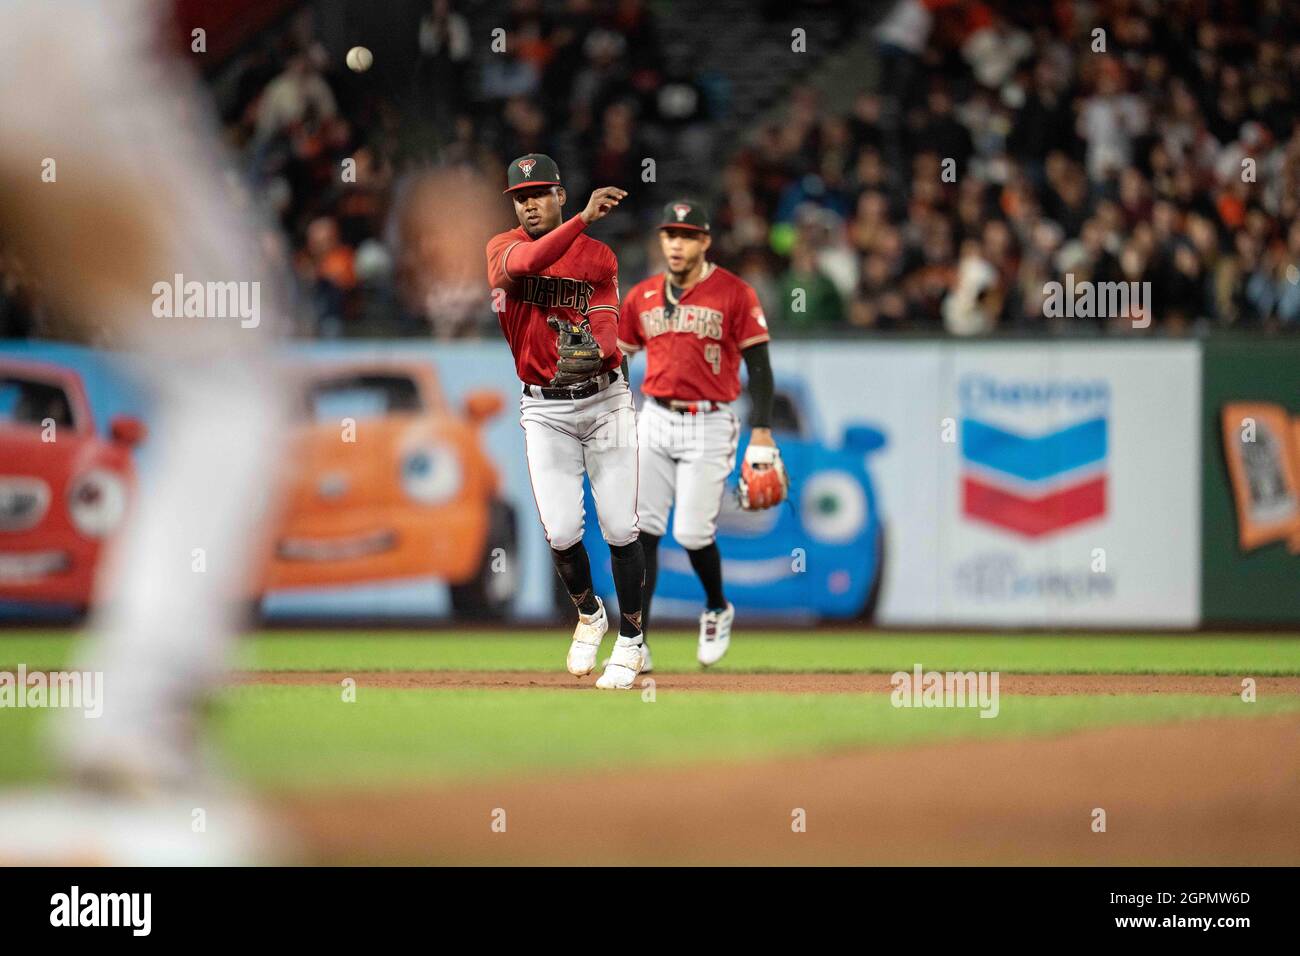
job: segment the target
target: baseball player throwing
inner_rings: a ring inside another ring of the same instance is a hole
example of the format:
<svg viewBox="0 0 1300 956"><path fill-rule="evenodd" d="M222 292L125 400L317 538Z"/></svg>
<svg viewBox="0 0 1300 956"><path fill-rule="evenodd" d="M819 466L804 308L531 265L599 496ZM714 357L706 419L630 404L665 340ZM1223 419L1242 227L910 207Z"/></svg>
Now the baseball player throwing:
<svg viewBox="0 0 1300 956"><path fill-rule="evenodd" d="M697 657L706 667L720 660L728 649L735 611L724 595L720 554L714 539L726 481L734 466L740 425L731 407L740 390L738 372L741 356L746 360L752 404L751 433L741 474L741 506L751 510L773 506L784 499L788 481L770 430L773 382L768 352L769 332L756 292L738 276L704 259L710 244L708 215L699 204L684 200L667 204L658 230L668 272L648 278L628 292L620 312L618 346L625 354L646 350L645 403L637 422L640 447L638 505L646 572L642 622L646 627L657 574L657 550L674 503L673 537L685 549L705 591L705 610L701 613Z"/></svg>
<svg viewBox="0 0 1300 956"><path fill-rule="evenodd" d="M520 227L493 237L486 246L489 283L505 293L498 316L522 382L521 418L534 497L558 573L580 614L567 657L567 670L581 677L595 668L600 643L609 626L602 600L594 594L588 555L584 546L583 474L590 478L602 533L610 548L620 615L619 636L597 688L628 689L643 667L642 590L645 569L637 523L637 457L635 412L617 339L618 308L617 261L610 247L583 234L587 226L607 215L627 194L614 186L597 189L582 212L561 224L566 195L554 160L542 154L528 154L509 164L507 193L511 196Z"/></svg>

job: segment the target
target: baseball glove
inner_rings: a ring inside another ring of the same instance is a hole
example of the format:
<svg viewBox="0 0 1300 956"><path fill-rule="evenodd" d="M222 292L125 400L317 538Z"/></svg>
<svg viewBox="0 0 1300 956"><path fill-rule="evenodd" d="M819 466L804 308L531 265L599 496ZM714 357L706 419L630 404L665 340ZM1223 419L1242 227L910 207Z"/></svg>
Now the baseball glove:
<svg viewBox="0 0 1300 956"><path fill-rule="evenodd" d="M766 509L778 505L787 498L789 480L778 450L769 446L755 446L751 444L747 448L742 466L738 491L740 504L743 509L753 511Z"/></svg>
<svg viewBox="0 0 1300 956"><path fill-rule="evenodd" d="M549 316L546 323L557 332L557 345L558 357L556 374L550 381L551 386L567 386L579 384L595 376L599 371L604 360L599 344L592 334L588 325L573 325L555 316Z"/></svg>

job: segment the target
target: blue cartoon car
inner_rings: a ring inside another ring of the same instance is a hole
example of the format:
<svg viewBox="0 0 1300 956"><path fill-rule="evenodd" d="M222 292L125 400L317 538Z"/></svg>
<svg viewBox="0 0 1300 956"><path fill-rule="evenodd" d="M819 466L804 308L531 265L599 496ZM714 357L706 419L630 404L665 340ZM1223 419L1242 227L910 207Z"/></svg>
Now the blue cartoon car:
<svg viewBox="0 0 1300 956"><path fill-rule="evenodd" d="M741 510L733 493L725 495L717 529L727 595L742 614L789 618L865 619L872 615L879 592L884 556L884 530L868 466L868 457L886 444L883 432L864 423L846 426L839 447L828 447L819 437L807 386L799 378L776 376L772 427L790 478L790 497L781 506L756 513ZM701 609L704 594L685 551L672 539L670 516L669 533L662 538L653 613L655 618L694 619ZM586 492L585 542L591 557L595 587L609 603L615 598L608 546L602 541L589 485ZM748 435L747 427L740 436L736 467L728 483L735 488ZM749 420L747 393L734 406L742 424ZM633 389L640 404L640 377L634 373Z"/></svg>

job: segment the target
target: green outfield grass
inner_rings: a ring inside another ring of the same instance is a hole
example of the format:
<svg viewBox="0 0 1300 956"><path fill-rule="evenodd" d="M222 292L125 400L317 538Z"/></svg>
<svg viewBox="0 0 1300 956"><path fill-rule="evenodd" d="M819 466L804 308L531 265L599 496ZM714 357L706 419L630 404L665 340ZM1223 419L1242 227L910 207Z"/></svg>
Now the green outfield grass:
<svg viewBox="0 0 1300 956"><path fill-rule="evenodd" d="M560 671L567 642L564 633L273 632L242 642L237 665L245 669L338 671L358 675L358 699L348 704L333 686L240 686L224 690L215 720L226 761L245 779L271 789L368 786L399 781L440 781L523 772L740 760L864 746L900 746L935 740L1060 733L1106 725L1260 715L1300 710L1300 697L1266 698L1247 705L1234 696L1167 695L1038 697L1003 695L997 719L982 719L972 709L895 710L886 694L721 693L659 689L651 703L639 691L619 695L569 690L369 689L364 672L436 669ZM916 663L935 670L994 670L1013 673L1173 673L1268 676L1300 674L1300 635L1091 636L828 633L741 635L720 672L834 672L911 670ZM50 768L42 729L49 712L0 709L0 784L43 779ZM73 658L69 633L20 632L0 639L0 670L25 663L29 669L66 667ZM676 631L652 637L657 673L696 670L694 635Z"/></svg>
<svg viewBox="0 0 1300 956"><path fill-rule="evenodd" d="M1031 697L1001 696L999 716L985 720L973 709L895 709L886 694L739 694L659 690L651 703L638 692L614 695L595 692L464 690L421 691L369 689L360 680L355 702L344 703L338 687L246 686L226 691L215 719L225 759L241 778L269 790L364 787L570 770L729 762L865 746L902 746L938 740L1056 734L1116 724L1152 723L1222 717L1254 717L1300 710L1300 697L1263 699L1248 705L1236 698L1180 695ZM24 710L0 712L0 784L41 781L50 769L42 732L48 714Z"/></svg>
<svg viewBox="0 0 1300 956"><path fill-rule="evenodd" d="M1300 634L1108 635L1029 635L845 632L739 633L726 660L715 669L726 672L837 672L910 670L916 662L940 670L1000 670L1019 673L1165 673L1273 676L1300 674ZM256 670L556 670L562 667L567 644L567 632L519 632L272 632L244 641L240 648L238 667ZM18 632L0 639L0 666L61 667L70 660L71 635L66 633ZM696 669L694 634L667 632L652 637L656 669L664 673Z"/></svg>

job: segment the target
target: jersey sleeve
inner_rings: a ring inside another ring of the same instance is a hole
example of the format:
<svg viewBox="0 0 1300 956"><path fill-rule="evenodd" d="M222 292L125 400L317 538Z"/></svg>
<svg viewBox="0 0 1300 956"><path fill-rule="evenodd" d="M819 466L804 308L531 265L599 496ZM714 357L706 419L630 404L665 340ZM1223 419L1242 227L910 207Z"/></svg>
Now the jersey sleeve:
<svg viewBox="0 0 1300 956"><path fill-rule="evenodd" d="M488 280L490 288L503 288L510 285L513 281L505 269L505 257L514 245L523 241L509 231L495 236L488 242L486 251L487 261Z"/></svg>
<svg viewBox="0 0 1300 956"><path fill-rule="evenodd" d="M602 354L606 356L614 354L618 347L619 299L617 273L617 261L612 250L608 250L607 276L594 284L594 289L589 301L587 316L593 334L601 346Z"/></svg>
<svg viewBox="0 0 1300 956"><path fill-rule="evenodd" d="M734 310L732 331L740 351L760 343L770 341L767 321L761 304L754 289L747 284L743 284L736 297L736 305Z"/></svg>
<svg viewBox="0 0 1300 956"><path fill-rule="evenodd" d="M644 348L645 344L634 295L630 294L621 303L618 327L618 346L626 355L639 351Z"/></svg>
<svg viewBox="0 0 1300 956"><path fill-rule="evenodd" d="M512 284L518 277L540 273L561 258L568 250L575 240L586 229L586 224L580 216L575 216L537 240L526 241L512 232L504 233L493 238L488 245L488 261L489 279L493 287L501 287Z"/></svg>

